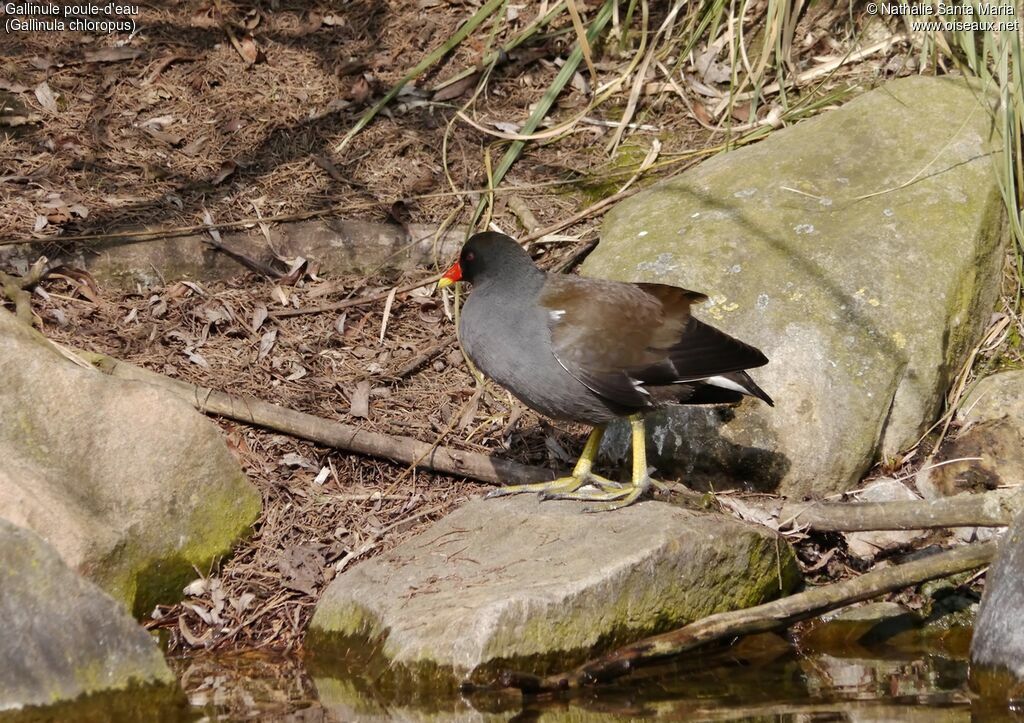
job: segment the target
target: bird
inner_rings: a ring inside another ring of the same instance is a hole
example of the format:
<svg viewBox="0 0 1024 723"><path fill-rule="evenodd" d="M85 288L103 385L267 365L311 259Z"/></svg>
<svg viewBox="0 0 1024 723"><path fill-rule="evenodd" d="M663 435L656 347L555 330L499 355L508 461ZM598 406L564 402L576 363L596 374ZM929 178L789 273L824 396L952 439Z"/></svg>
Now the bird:
<svg viewBox="0 0 1024 723"><path fill-rule="evenodd" d="M458 258L437 282L440 289L462 281L472 287L459 315L459 338L465 355L483 373L536 412L553 419L581 423L593 428L570 476L542 482L495 487L487 497L533 492L545 499L569 499L595 502L586 511L615 510L635 503L652 485L646 461L644 414L667 403L698 404L734 403L748 395L774 406L772 399L745 371L769 363L763 352L695 318L691 307L708 299L704 294L666 284L625 282L547 272L537 267L528 252L510 236L490 231L475 234L465 242ZM592 472L606 424L618 418L628 418L631 430L632 474L630 483L621 484Z"/></svg>

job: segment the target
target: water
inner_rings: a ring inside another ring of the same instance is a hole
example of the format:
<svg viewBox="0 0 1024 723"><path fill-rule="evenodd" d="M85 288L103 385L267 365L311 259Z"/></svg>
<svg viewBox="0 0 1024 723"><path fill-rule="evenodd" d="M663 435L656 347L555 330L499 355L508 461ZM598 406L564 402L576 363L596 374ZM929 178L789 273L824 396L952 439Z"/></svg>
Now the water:
<svg viewBox="0 0 1024 723"><path fill-rule="evenodd" d="M395 684L386 667L366 661L328 662L253 656L201 657L171 661L186 693L142 691L99 697L87 702L0 717L0 723L35 721L242 721L261 720L308 722L361 721L626 721L644 719L703 721L961 721L1024 720L1003 695L985 699L972 691L968 681L969 629L957 628L928 634L907 630L867 644L862 629L848 624L801 636L797 645L775 634L754 635L718 652L642 669L615 684L541 699L528 699L509 691L464 695L452 686L431 689Z"/></svg>

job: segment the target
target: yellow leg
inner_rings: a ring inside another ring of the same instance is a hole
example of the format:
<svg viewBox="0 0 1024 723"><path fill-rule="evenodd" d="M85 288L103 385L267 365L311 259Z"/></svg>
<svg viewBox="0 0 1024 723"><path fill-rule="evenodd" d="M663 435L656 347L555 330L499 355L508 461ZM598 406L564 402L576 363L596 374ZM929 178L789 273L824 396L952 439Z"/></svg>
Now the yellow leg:
<svg viewBox="0 0 1024 723"><path fill-rule="evenodd" d="M644 425L643 417L638 414L630 417L632 448L632 479L630 484L613 489L606 486L601 489L549 495L554 498L593 501L605 503L588 508L587 512L607 511L622 508L634 503L650 488L652 481L647 472Z"/></svg>
<svg viewBox="0 0 1024 723"><path fill-rule="evenodd" d="M604 432L604 426L593 429L575 466L571 476L559 478L552 481L499 487L489 492L485 497L490 498L532 492L538 493L545 499L570 495L586 484L596 484L602 487L621 487L617 483L596 475L591 472Z"/></svg>

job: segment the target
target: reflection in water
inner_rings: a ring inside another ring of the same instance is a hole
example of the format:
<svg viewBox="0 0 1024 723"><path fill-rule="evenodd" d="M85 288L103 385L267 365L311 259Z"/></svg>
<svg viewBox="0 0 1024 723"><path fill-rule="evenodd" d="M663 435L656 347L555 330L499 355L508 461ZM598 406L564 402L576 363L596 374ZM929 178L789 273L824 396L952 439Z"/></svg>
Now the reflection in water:
<svg viewBox="0 0 1024 723"><path fill-rule="evenodd" d="M233 656L172 661L188 699L169 694L148 698L138 692L55 709L0 717L0 723L31 721L236 721L265 720L327 723L337 721L625 721L643 718L696 721L946 721L1015 720L1005 703L980 701L968 688L967 633L928 640L918 635L895 636L869 648L858 642L859 636L843 634L801 637L800 652L780 636L768 634L746 638L727 650L641 670L614 685L542 699L524 699L514 692L461 695L446 685L441 692L388 684L385 670L372 664L349 661L326 666L319 660L310 672L299 660Z"/></svg>

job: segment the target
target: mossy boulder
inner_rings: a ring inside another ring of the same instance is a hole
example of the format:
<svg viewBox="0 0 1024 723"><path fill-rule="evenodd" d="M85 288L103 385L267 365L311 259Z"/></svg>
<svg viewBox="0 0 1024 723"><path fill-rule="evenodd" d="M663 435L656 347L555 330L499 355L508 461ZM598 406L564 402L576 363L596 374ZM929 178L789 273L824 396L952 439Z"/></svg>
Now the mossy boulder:
<svg viewBox="0 0 1024 723"><path fill-rule="evenodd" d="M3 622L3 633L0 637L0 711L55 704L89 694L124 689L132 686L173 684L175 679L164 660L155 640L133 620L121 604L67 567L55 550L37 535L0 518L0 618Z"/></svg>
<svg viewBox="0 0 1024 723"><path fill-rule="evenodd" d="M153 604L178 600L184 583L229 552L235 542L249 531L260 510L260 494L247 480L216 425L174 395L145 384L115 379L69 360L37 332L18 321L13 315L0 309L0 439L0 517L35 531L55 547L66 563L139 615L152 609Z"/></svg>
<svg viewBox="0 0 1024 723"><path fill-rule="evenodd" d="M996 173L1001 160L986 99L963 79L911 77L889 83L836 109L771 134L766 140L722 155L620 203L606 217L599 245L581 268L584 275L673 284L707 293L711 300L695 314L765 351L771 364L751 373L778 404L774 409L750 400L737 410L691 409L666 414L650 430L660 467L676 466L685 479L703 486L748 486L792 495L825 494L852 488L880 454L889 457L912 445L935 418L949 384L987 323L997 292L1007 232Z"/></svg>
<svg viewBox="0 0 1024 723"><path fill-rule="evenodd" d="M506 665L541 671L563 668L592 653L720 611L752 606L793 589L800 577L790 545L768 530L714 514L698 514L659 502L645 502L607 514L584 514L574 502L539 502L535 497L472 501L425 531L382 556L360 564L338 576L325 591L312 620L308 644L321 659L335 649L376 647L392 668L431 676L438 682L447 675L483 677Z"/></svg>

